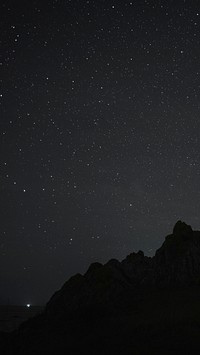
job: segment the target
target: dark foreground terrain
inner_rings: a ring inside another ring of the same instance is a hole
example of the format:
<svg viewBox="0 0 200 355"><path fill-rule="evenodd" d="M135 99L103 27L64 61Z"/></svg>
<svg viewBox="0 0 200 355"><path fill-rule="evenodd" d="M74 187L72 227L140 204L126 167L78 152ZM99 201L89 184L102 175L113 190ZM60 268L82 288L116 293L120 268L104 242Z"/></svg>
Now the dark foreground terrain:
<svg viewBox="0 0 200 355"><path fill-rule="evenodd" d="M43 311L44 307L36 306L32 306L29 308L26 306L3 305L2 305L0 305L0 331L3 332L10 332L16 329L20 326L20 324L35 316Z"/></svg>
<svg viewBox="0 0 200 355"><path fill-rule="evenodd" d="M172 354L191 355L200 354L200 232L193 231L191 227L178 220L172 234L166 237L164 242L153 258L148 258L141 252L131 254L121 262L113 259L104 265L97 263L92 264L84 275L77 274L67 281L60 290L55 293L49 301L41 314L23 324L16 330L10 334L2 332L0 336L0 350L2 354L29 355L49 354L92 355L120 354L149 355Z"/></svg>
<svg viewBox="0 0 200 355"><path fill-rule="evenodd" d="M75 319L62 319L53 323L43 316L38 317L21 327L19 331L12 334L13 335L2 334L1 344L2 346L2 354L21 354L25 355L48 354L92 354L96 355L101 354L146 354L150 355L163 354L200 354L200 287L192 287L188 289L149 290L145 292L139 293L133 297L133 303L128 305L114 314L110 314L105 311L101 315L101 310L94 309L87 314L83 314Z"/></svg>

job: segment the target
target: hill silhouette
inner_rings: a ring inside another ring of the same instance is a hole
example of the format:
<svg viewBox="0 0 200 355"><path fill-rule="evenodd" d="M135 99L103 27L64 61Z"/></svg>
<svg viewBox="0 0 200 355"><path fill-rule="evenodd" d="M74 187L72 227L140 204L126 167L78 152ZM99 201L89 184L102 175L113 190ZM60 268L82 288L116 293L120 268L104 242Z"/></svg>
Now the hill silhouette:
<svg viewBox="0 0 200 355"><path fill-rule="evenodd" d="M73 354L193 354L200 353L200 232L191 230L193 229L182 221L178 221L173 228L173 233L167 236L163 244L156 252L154 257L148 257L141 251L129 255L120 262L114 258L105 264L93 263L84 275L78 274L70 278L51 298L42 314L21 325L18 330L9 335L1 334L2 350L4 354Z"/></svg>

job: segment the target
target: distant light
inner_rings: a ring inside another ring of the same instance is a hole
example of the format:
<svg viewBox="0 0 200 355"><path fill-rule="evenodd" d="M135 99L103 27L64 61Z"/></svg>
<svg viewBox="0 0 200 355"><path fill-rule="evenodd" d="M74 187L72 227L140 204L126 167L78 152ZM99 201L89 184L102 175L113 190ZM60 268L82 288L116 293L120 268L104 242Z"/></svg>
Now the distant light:
<svg viewBox="0 0 200 355"><path fill-rule="evenodd" d="M28 304L26 306L27 308L31 308L29 307L32 305Z"/></svg>

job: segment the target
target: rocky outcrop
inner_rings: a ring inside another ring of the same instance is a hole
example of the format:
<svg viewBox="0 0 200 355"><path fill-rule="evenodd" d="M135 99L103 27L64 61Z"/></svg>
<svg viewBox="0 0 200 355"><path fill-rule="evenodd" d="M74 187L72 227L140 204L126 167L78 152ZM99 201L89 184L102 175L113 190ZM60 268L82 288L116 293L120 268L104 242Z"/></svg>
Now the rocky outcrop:
<svg viewBox="0 0 200 355"><path fill-rule="evenodd" d="M147 285L152 283L153 281L153 262L152 258L146 256L145 257L143 252L142 251L138 251L138 253L132 253L125 258L121 263L121 267L126 276L130 279L131 283L135 285L136 286Z"/></svg>
<svg viewBox="0 0 200 355"><path fill-rule="evenodd" d="M183 239L188 239L192 237L193 233L193 231L190 225L188 225L180 220L178 221L177 221L173 229L173 236L177 238L179 237Z"/></svg>
<svg viewBox="0 0 200 355"><path fill-rule="evenodd" d="M189 226L183 222L179 221L174 225L173 234L167 236L161 248L157 250L154 259L154 275L156 284L165 286L170 285L184 285L198 283L200 280L200 232L196 232L192 230L191 226Z"/></svg>
<svg viewBox="0 0 200 355"><path fill-rule="evenodd" d="M139 289L150 286L167 287L167 286L197 284L200 280L200 232L194 232L190 226L183 222L179 221L175 224L172 234L167 236L162 246L156 252L154 258L146 257L142 251L128 255L122 262L113 259L104 265L97 263L92 264L84 275L77 274L67 281L61 289L55 293L48 303L46 309L47 315L52 316L61 317L67 314L80 314L83 310L100 309L107 309L112 310L118 307L124 297Z"/></svg>
<svg viewBox="0 0 200 355"><path fill-rule="evenodd" d="M148 354L170 354L196 354L200 353L199 330L199 305L200 287L198 286L200 277L200 232L194 231L185 222L178 221L175 225L172 233L166 237L164 243L157 251L154 257L146 257L142 251L130 254L121 262L115 259L110 260L104 265L96 262L92 264L84 275L78 274L72 277L52 296L43 313L21 325L19 329L9 338L2 334L1 339L1 353L6 355L15 354L21 355L32 354L81 354L90 353L102 355L106 353L111 354L133 353ZM174 349L174 340L177 334L177 347ZM171 348L166 348L171 337ZM171 336L173 323L173 337Z"/></svg>
<svg viewBox="0 0 200 355"><path fill-rule="evenodd" d="M53 296L48 303L46 309L47 314L51 317L51 315L55 316L59 318L67 314L70 316L70 314L81 314L93 310L97 313L97 310L109 309L110 312L119 305L121 296L126 293L132 290L133 286L130 279L126 275L123 270L119 261L113 259L104 265L97 263L92 264L84 275L77 274L64 284L64 286L57 292Z"/></svg>

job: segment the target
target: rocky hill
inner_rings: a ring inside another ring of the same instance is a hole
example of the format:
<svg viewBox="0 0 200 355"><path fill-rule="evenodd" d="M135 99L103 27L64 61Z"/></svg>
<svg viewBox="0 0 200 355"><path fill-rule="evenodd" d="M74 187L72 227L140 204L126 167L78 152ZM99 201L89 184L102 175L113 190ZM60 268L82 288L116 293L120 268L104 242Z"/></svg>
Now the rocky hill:
<svg viewBox="0 0 200 355"><path fill-rule="evenodd" d="M200 231L193 231L191 227L183 222L179 221L174 225L173 234L166 237L164 242L160 249L157 250L154 259L154 267L155 283L159 285L180 285L199 284L200 280Z"/></svg>
<svg viewBox="0 0 200 355"><path fill-rule="evenodd" d="M173 228L173 233L167 236L161 248L157 250L154 257L146 257L142 251L128 255L121 263L117 260L113 259L104 265L97 263L92 264L84 275L77 274L67 281L61 289L55 293L47 304L46 311L49 316L53 315L57 317L62 317L66 314L74 314L90 308L106 308L113 311L114 307L122 306L124 297L128 298L136 291L152 287L161 287L191 285L199 284L200 280L200 232L193 231L191 227L182 221L178 221Z"/></svg>
<svg viewBox="0 0 200 355"><path fill-rule="evenodd" d="M23 324L18 331L9 336L2 336L2 350L4 354L28 355L45 353L52 354L113 354L196 354L200 352L200 340L199 336L200 318L200 232L191 230L193 229L182 221L178 221L174 226L172 234L167 236L164 242L152 258L145 256L142 251L128 255L122 262L112 259L104 265L97 263L93 263L84 275L78 274L70 278L51 298L47 304L44 312L39 316Z"/></svg>

